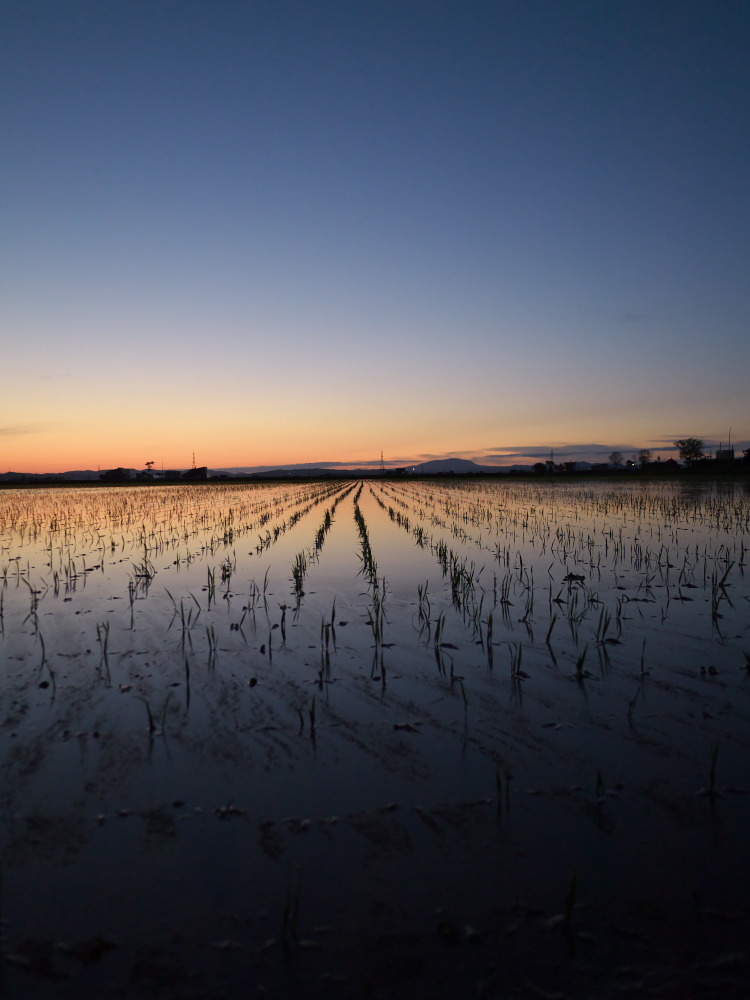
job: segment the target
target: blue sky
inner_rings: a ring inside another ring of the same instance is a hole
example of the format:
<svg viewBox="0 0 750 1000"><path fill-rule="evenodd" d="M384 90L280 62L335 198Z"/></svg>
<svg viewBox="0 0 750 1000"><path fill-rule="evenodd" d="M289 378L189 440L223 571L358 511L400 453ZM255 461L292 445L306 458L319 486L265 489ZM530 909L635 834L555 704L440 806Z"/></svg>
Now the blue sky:
<svg viewBox="0 0 750 1000"><path fill-rule="evenodd" d="M148 459L219 466L378 460L381 448L395 464L451 455L508 463L552 446L585 459L594 440L604 448L651 448L667 457L670 441L689 435L750 445L747 373L750 356L750 198L746 176L750 150L750 7L744 2L382 2L36 2L6 2L0 15L0 125L4 139L1 335L0 465L22 471L141 464Z"/></svg>

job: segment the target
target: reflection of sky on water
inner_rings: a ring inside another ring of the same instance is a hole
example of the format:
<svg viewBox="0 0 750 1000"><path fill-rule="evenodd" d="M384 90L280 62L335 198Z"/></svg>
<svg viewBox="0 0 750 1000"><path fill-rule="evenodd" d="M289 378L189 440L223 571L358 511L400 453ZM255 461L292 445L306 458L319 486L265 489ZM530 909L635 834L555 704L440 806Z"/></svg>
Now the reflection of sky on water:
<svg viewBox="0 0 750 1000"><path fill-rule="evenodd" d="M3 648L17 678L46 651L64 664L78 656L93 669L102 658L103 629L108 628L108 666L149 663L149 675L138 679L143 697L162 683L185 684L184 672L221 665L232 673L274 665L289 676L274 688L281 716L296 716L312 699L311 685L325 662L320 627L330 623L335 600L335 653L329 636L328 660L341 665L347 656L370 682L378 672L377 658L397 673L417 704L422 684L434 684L435 667L507 670L513 644L522 644L527 670L550 659L545 639L551 626L551 651L569 668L586 648L587 666L639 668L645 640L648 658L684 676L680 682L694 690L702 667L731 655L727 636L741 627L747 587L742 571L741 513L748 505L745 491L677 484L457 483L436 482L367 484L359 497L382 590L385 581L383 650L374 640L371 623L373 592L364 573L351 489L340 502L318 553L313 542L328 507L345 486L205 487L6 492L2 536L4 623ZM733 563L719 618L712 620L711 578ZM363 720L371 709L356 686L336 695ZM302 553L306 567L300 598L294 594L292 566ZM451 567L459 567L470 585L456 596L450 584ZM431 622L418 619L418 589L426 584ZM445 650L437 656L431 629L442 613ZM491 658L484 644L491 614L494 645ZM146 711L131 700L127 718ZM192 716L208 711L193 701ZM482 675L469 681L482 689Z"/></svg>
<svg viewBox="0 0 750 1000"><path fill-rule="evenodd" d="M628 809L618 813L618 847L626 856L660 808L659 797L690 796L704 783L709 747L721 740L721 781L739 787L746 780L748 696L742 673L749 586L741 565L747 535L748 493L672 485L396 482L355 485L0 492L0 567L3 597L1 771L15 813L78 817L70 851L79 866L106 867L107 849L133 860L162 840L175 845L167 866L176 876L211 851L219 853L197 881L205 899L212 897L212 877L226 887L232 870L255 878L258 892L284 891L277 868L258 868L258 845L217 821L215 810L232 802L255 823L271 823L289 855L312 869L309 892L359 856L356 814L396 802L402 813L378 815L378 824L397 823L420 848L420 871L444 862L445 843L431 839L429 822L442 824L445 804L493 799L497 772L515 793L564 794L553 815L558 840L553 850L546 841L550 799L515 799L514 828L527 850L543 858L533 871L522 866L525 891L544 894L560 868L587 863L614 893L624 891L632 866L620 877L602 861L600 832L571 805L598 781L627 788ZM671 830L697 866L712 866L699 827ZM722 830L728 857L739 847L748 804L737 801ZM357 496L380 582L377 591L363 572L362 543L354 517ZM15 872L35 855L33 847L6 830L2 851ZM712 619L711 578L732 563L717 619ZM474 581L455 600L440 557ZM370 621L386 580L382 644L377 644ZM344 493L317 554L314 543L328 508ZM301 595L295 597L292 568L301 553L307 559ZM298 839L292 820L314 819L309 839ZM470 854L455 846L455 870L471 870ZM430 607L420 620L418 589L426 583ZM729 896L733 892L722 869L711 875ZM133 815L116 829L109 823L121 808ZM521 677L511 677L512 657L521 648ZM416 892L435 901L435 886L424 883ZM146 559L154 572L151 580L136 575ZM91 906L102 908L94 886L87 887ZM337 843L333 859L324 848L331 836ZM643 866L644 887L655 869Z"/></svg>
<svg viewBox="0 0 750 1000"><path fill-rule="evenodd" d="M225 629L237 616L253 586L266 589L270 618L278 617L280 604L295 608L291 567L298 552L306 555L306 576L296 624L302 623L309 608L322 615L336 598L339 606L364 607L367 590L349 496L339 507L319 554L312 544L327 503L313 505L295 526L286 527L291 514L310 505L303 486L295 491L303 498L296 507L289 503L295 493L274 488L218 488L213 495L189 487L177 492L173 489L72 492L72 512L83 511L60 528L66 497L60 490L5 494L14 508L24 496L32 506L18 515L17 533L11 535L6 515L3 533L4 615L28 613L36 590L38 616L52 636L96 635L86 619L92 615L124 628L129 624L132 595L135 626L167 629L176 607L202 613L201 625ZM401 611L417 604L417 587L426 584L433 601L450 603L449 575L442 574L436 547L441 545L475 582L471 600L483 600L483 615L489 614L505 579L513 609L509 633L518 631L514 619L534 579L533 625L547 628L553 599L582 589L564 577L584 576L585 586L614 613L618 598L627 602L647 589L675 632L698 627L705 617L706 590L712 573L733 562L732 586L740 589L743 537L731 512L734 497L741 506L745 493L677 486L588 485L582 490L566 484L502 484L500 504L485 485L449 486L439 482L420 485L385 484L379 505L368 486L359 501L367 522L378 574L387 582L386 606L396 628L403 624ZM21 629L6 628L5 642L32 634L33 619L24 617ZM398 526L381 504L410 520ZM149 579L140 574L144 558L150 562ZM208 604L208 583L214 585L216 600ZM421 547L414 535L422 528Z"/></svg>
<svg viewBox="0 0 750 1000"><path fill-rule="evenodd" d="M675 484L547 484L447 484L438 481L424 484L386 483L364 488L360 500L379 577L386 582L387 626L402 644L411 636L419 586L426 585L431 600L460 639L480 601L484 621L492 610L496 638L539 645L556 613L556 639L566 618L574 644L593 640L602 607L614 621L619 610L621 638L646 630L651 641L675 648L701 640L709 650L721 639L723 618L711 622L710 582L729 566L733 610L727 589L721 612L729 619L742 608L744 537L740 514L747 502L744 489ZM185 616L193 646L205 645L206 627L220 630L223 650L237 654L244 635L231 634L255 587L256 613L244 619L257 633L280 622L280 605L287 605L288 638L302 627L315 631L336 602L339 615L348 607L361 632L370 599L349 493L338 507L319 553L313 541L330 500L311 505L310 486L294 487L200 487L111 490L5 492L1 539L6 650L38 645L33 608L37 601L38 630L47 641L67 644L68 653L97 644L96 626L107 623L127 649L154 642L163 653L182 637ZM451 601L449 562L462 568L471 585L463 608ZM291 568L299 553L305 555L306 572L298 608ZM587 595L595 599L578 623L570 622L569 600L575 596L581 608ZM290 527L289 518L302 510L304 515ZM497 598L504 593L509 602L503 609ZM529 590L533 582L533 606L529 614ZM344 491L329 484L324 493Z"/></svg>

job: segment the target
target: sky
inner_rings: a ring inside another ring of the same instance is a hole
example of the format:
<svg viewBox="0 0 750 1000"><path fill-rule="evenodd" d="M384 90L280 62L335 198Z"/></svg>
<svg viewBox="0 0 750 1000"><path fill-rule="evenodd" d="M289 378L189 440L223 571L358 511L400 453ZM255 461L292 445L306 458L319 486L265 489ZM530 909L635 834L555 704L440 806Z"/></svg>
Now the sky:
<svg viewBox="0 0 750 1000"><path fill-rule="evenodd" d="M612 450L673 456L675 439L689 437L750 447L750 59L750 5L744 0L234 0L6 0L0 9L0 219L0 471L38 472L144 466L225 468L309 464L409 464L448 456L507 466L549 455L600 462Z"/></svg>

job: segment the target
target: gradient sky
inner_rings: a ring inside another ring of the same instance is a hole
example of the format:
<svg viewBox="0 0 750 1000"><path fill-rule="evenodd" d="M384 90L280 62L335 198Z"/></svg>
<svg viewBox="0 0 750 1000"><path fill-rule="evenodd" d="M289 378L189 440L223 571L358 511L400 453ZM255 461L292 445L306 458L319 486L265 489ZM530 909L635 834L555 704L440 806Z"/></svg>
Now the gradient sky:
<svg viewBox="0 0 750 1000"><path fill-rule="evenodd" d="M6 0L0 13L0 131L2 150L0 277L0 471L54 471L145 464L223 467L335 462L404 464L451 455L505 465L547 452L583 458L647 447L667 458L674 439L689 436L750 446L750 6L746 0L431 0L303 0L120 0Z"/></svg>

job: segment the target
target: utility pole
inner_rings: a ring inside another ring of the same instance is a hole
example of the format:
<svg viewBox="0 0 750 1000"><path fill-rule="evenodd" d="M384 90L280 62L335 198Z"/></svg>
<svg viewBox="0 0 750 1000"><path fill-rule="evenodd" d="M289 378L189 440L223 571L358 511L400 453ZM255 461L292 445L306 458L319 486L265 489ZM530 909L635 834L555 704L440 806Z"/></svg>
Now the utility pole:
<svg viewBox="0 0 750 1000"><path fill-rule="evenodd" d="M380 468L381 474L384 474L385 470L384 467L384 463L383 452L381 449Z"/></svg>

